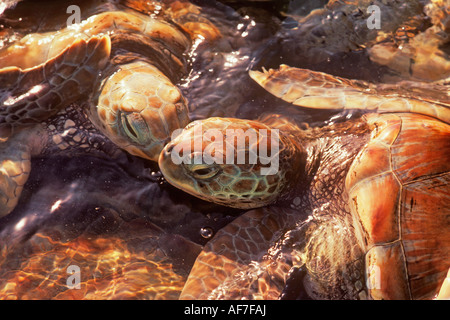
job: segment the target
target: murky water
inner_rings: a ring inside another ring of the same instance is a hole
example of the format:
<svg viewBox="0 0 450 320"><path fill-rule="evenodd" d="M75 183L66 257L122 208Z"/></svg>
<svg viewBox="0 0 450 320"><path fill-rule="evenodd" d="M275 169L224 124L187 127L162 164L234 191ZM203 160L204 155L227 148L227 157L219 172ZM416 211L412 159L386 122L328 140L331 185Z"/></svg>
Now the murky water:
<svg viewBox="0 0 450 320"><path fill-rule="evenodd" d="M150 299L177 299L194 261L204 244L221 228L240 215L242 211L221 207L199 200L171 187L164 180L155 164L124 153L119 160L100 159L95 157L49 157L33 159L31 174L15 211L0 220L0 299L104 299L127 298ZM364 42L377 36L354 29L355 42L342 49L336 49L336 38L328 43L313 42L328 35L327 23L319 19L303 20L313 9L322 7L327 1L292 1L280 3L233 2L231 7L212 1L195 1L222 33L224 39L212 47L196 42L186 56L190 63L190 70L178 85L189 102L192 120L215 116L237 117L254 119L264 113L283 113L299 123L305 122L312 126L325 125L360 115L352 112L309 110L291 106L268 94L248 77L248 70L275 67L284 63L347 77L373 81L397 80L410 77L370 59ZM5 1L0 4L0 49L5 48L30 32L47 31L56 26L64 26L69 15L65 10L67 6L60 1L36 3L34 12L25 8L31 4L14 1ZM321 18L346 21L341 9ZM78 1L83 19L92 14L84 1ZM71 287L73 276L78 270L80 277L79 289ZM116 1L97 1L102 11ZM332 37L343 36L336 32ZM449 76L443 72L442 79Z"/></svg>

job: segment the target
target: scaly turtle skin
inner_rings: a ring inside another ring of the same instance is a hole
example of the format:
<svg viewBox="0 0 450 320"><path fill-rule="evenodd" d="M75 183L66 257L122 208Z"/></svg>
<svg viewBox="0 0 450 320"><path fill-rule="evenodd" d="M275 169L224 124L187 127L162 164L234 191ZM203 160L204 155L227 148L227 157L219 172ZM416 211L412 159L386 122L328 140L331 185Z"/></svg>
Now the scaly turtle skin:
<svg viewBox="0 0 450 320"><path fill-rule="evenodd" d="M430 299L437 294L450 266L449 184L450 180L450 136L448 86L441 96L437 87L434 103L413 95L413 89L403 95L401 90L394 96L388 85L380 87L330 76L326 74L283 66L279 70L260 73L251 71L251 76L268 91L289 102L314 108L353 108L376 111L360 118L325 127L302 130L288 119L275 114L261 117L259 121L213 118L192 123L176 138L167 145L160 156L159 165L167 181L185 191L208 201L239 208L257 208L246 213L218 232L198 257L181 295L181 299L230 298L271 299L275 298L354 299ZM275 174L262 175L263 162L238 164L237 155L240 151L248 155L263 146L271 149L276 146L261 129L279 129L278 150L279 166ZM249 139L249 143L229 142L227 129L244 129L252 128L257 132L255 140ZM189 161L179 164L173 162L175 152L188 160L212 151L221 161L196 163ZM234 146L234 161L226 161L227 150L219 149L221 145ZM211 127L220 133L213 138L205 134ZM189 153L191 142L202 147ZM410 88L421 89L421 85L409 83Z"/></svg>
<svg viewBox="0 0 450 320"><path fill-rule="evenodd" d="M201 37L204 41L212 41L220 37L218 30L202 16L199 8L187 2L179 1L158 2L159 10L164 6L164 16L147 13L157 4L150 2L144 5L129 0L130 4L146 14L130 9L102 12L91 16L81 22L59 31L29 34L0 52L0 78L2 85L0 89L0 131L4 142L1 146L0 216L7 214L14 208L29 174L31 157L48 152L56 145L61 150L75 149L67 146L77 146L84 151L100 149L98 136L103 136L125 151L150 160L157 160L160 152L174 130L185 126L189 121L187 105L179 89L174 84L187 72L187 64L182 54L191 46L191 40ZM82 108L78 116L91 122L88 133L80 134L77 124L61 115L68 112L65 108L75 102ZM54 123L52 116L63 123ZM62 128L63 132L55 132L56 127ZM167 22L169 16L173 23ZM111 157L110 149L106 154Z"/></svg>

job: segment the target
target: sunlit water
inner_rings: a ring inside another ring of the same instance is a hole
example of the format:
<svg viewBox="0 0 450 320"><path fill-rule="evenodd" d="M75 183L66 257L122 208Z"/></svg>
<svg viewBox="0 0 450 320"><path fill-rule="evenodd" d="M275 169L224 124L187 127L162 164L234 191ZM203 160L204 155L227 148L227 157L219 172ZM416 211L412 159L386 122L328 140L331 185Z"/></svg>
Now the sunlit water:
<svg viewBox="0 0 450 320"><path fill-rule="evenodd" d="M17 208L9 215L0 220L0 299L103 299L126 298L153 299L177 299L193 263L204 244L219 230L243 212L213 205L193 198L175 189L166 183L155 165L125 154L118 162L90 157L71 158L55 157L34 160L31 174ZM255 119L263 113L277 112L285 114L299 123L305 122L312 126L332 124L358 115L351 112L331 112L304 110L284 103L268 94L248 77L248 70L275 67L282 63L295 63L299 66L349 77L379 82L385 69L370 62L362 49L334 55L320 61L299 56L280 46L277 35L288 32L298 24L291 18L285 18L267 6L235 9L204 1L197 1L202 5L209 3L204 9L225 36L215 48L208 48L200 41L194 43L191 51L187 53L191 66L190 73L178 84L190 103L192 120L214 116L238 117ZM40 17L38 5L34 16L24 22L20 6L13 10L15 1L0 3L0 48L5 47L33 29L33 19ZM299 8L293 0L288 8L296 15L305 15L317 6L308 3ZM80 289L70 287L71 266L79 266L81 278ZM67 16L64 12L53 16L63 24Z"/></svg>

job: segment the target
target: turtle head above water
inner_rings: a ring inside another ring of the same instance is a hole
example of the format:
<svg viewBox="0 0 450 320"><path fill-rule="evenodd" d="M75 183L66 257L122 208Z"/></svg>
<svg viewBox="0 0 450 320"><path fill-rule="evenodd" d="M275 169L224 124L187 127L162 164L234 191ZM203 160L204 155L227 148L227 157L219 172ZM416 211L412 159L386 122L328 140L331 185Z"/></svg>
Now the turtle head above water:
<svg viewBox="0 0 450 320"><path fill-rule="evenodd" d="M246 209L260 207L274 202L284 193L291 182L295 180L294 168L298 169L301 163L298 151L284 134L260 122L247 120L226 118L210 118L205 120L192 122L166 145L159 158L159 166L166 180L177 188L204 200L231 207Z"/></svg>
<svg viewBox="0 0 450 320"><path fill-rule="evenodd" d="M98 119L100 129L117 145L134 155L156 161L161 151L170 138L172 132L177 129L183 128L189 121L187 104L179 89L165 76L156 68L149 64L138 62L134 62L123 66L108 78L103 85L98 105L95 109L94 118Z"/></svg>

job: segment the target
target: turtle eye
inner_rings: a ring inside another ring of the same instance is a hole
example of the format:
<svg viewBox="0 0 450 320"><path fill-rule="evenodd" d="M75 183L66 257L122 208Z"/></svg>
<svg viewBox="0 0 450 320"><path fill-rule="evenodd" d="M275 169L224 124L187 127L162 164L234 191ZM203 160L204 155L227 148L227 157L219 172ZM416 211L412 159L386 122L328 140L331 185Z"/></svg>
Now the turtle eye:
<svg viewBox="0 0 450 320"><path fill-rule="evenodd" d="M123 126L127 134L131 137L137 139L138 137L137 133L135 131L131 125L127 117L123 117Z"/></svg>
<svg viewBox="0 0 450 320"><path fill-rule="evenodd" d="M191 168L191 173L194 178L203 180L204 179L208 179L213 177L217 175L220 171L218 167L207 165L201 164L199 165L193 165Z"/></svg>
<svg viewBox="0 0 450 320"><path fill-rule="evenodd" d="M151 143L151 134L145 121L140 115L135 113L129 114L120 114L120 120L122 129L125 134L135 143L142 145L146 144Z"/></svg>

